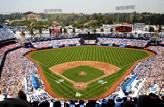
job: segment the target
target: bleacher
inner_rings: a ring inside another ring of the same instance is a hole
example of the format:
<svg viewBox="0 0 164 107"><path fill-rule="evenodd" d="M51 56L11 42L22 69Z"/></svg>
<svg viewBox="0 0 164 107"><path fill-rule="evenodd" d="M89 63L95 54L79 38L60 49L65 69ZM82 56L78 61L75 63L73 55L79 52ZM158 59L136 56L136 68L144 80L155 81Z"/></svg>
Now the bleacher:
<svg viewBox="0 0 164 107"><path fill-rule="evenodd" d="M22 46L18 43L16 43L15 39L16 39L15 35L10 31L6 28L4 26L0 25L0 72L2 68L2 66L1 65L4 59L3 59L7 51L8 52L9 50Z"/></svg>
<svg viewBox="0 0 164 107"><path fill-rule="evenodd" d="M5 27L0 25L0 42L6 40L15 39L16 38L14 34L6 28Z"/></svg>
<svg viewBox="0 0 164 107"><path fill-rule="evenodd" d="M147 45L149 41L147 40L143 40L131 39L127 39L113 38L98 38L98 42L99 40L98 44L105 45L106 43L107 46L113 44L111 45L116 45L121 47L123 46L126 47L124 46L138 47L143 48Z"/></svg>

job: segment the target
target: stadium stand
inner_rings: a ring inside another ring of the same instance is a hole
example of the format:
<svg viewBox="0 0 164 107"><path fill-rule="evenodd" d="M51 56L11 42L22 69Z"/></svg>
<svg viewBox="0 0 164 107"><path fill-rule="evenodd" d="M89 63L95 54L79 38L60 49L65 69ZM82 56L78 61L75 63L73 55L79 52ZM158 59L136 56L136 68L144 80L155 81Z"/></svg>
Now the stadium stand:
<svg viewBox="0 0 164 107"><path fill-rule="evenodd" d="M0 65L1 65L3 58L5 54L5 52L9 51L9 50L22 46L18 43L14 43L16 44L11 44L7 46L5 46L1 48L0 49Z"/></svg>
<svg viewBox="0 0 164 107"><path fill-rule="evenodd" d="M6 28L5 27L0 25L0 41L2 41L10 39L15 39L16 38L14 34Z"/></svg>
<svg viewBox="0 0 164 107"><path fill-rule="evenodd" d="M98 38L99 42L98 43L99 45L102 44L100 45L107 44L107 46L115 45L120 46L126 46L139 47L143 48L147 45L149 41L148 40L144 40L130 39L126 39L112 38Z"/></svg>
<svg viewBox="0 0 164 107"><path fill-rule="evenodd" d="M44 85L38 72L36 65L30 61L24 56L29 50L25 48L20 48L13 50L12 49L22 46L18 43L10 44L8 45L2 46L0 49L0 60L4 59L3 58L5 53L7 54L5 60L4 65L2 71L0 85L0 99L2 99L0 102L0 107L6 107L6 103L10 107L50 107L61 107L59 106L66 107L68 106L73 107L77 106L84 107L140 107L155 106L160 107L164 106L164 94L163 89L164 91L163 71L164 67L163 63L164 59L164 55L163 53L164 47L159 46L157 47L149 47L148 49L156 52L156 55L140 63L134 68L132 72L123 82L116 90L116 91L104 99L92 100L82 101L84 100L76 101L62 101L56 98L52 98L44 89ZM132 46L143 47L149 42L144 40L127 39L105 38L99 38L99 44L116 44L118 45L123 44ZM74 44L79 45L79 38L74 39L70 39L56 40L47 41L32 43L35 48L40 49L38 48L52 47L64 45L67 46ZM9 33L3 33L8 31L4 28L0 28L0 35L0 40L10 40L10 38L15 38ZM132 92L127 96L123 94L123 89L124 85L129 86L131 86ZM26 93L27 100L25 100L20 96L19 91L22 90ZM37 78L37 86L33 85L35 75ZM6 52L11 49L13 51ZM153 88L155 90L150 90ZM117 90L118 88L121 90Z"/></svg>
<svg viewBox="0 0 164 107"><path fill-rule="evenodd" d="M127 97L126 99L123 97L119 97L119 93L117 96L113 97L110 97L117 93L118 92L113 93L113 94L106 98L105 99L107 100L99 99L101 100L91 101L85 101L83 102L85 103L80 105L83 106L89 107L94 105L99 106L116 105L114 106L121 105L142 105L143 102L145 107L146 104L140 99L148 99L152 101L152 99L148 93L140 93L143 91L139 91L138 95L142 95L137 97ZM54 105L59 105L64 106L62 105L76 106L76 104L71 101L58 101L50 96L44 90L44 88L42 88L42 89L40 92L32 91L32 94L27 94L29 103L33 103L30 105L35 105L34 102L38 102L38 104L45 101L45 100L49 102L51 107ZM135 83L136 80L137 82L137 78L141 77L141 71L144 71L144 77L142 77L143 78L148 78L148 76L150 76L148 69L146 64L148 64L149 65L152 61L149 60L151 59L149 59L144 62L139 63L139 65L137 65L133 71L132 76L131 74L131 79L129 78L130 82L132 78L135 77L133 80L133 83L131 81L131 87L134 82ZM157 53L157 55L152 58L152 59L156 58L162 60L163 57L159 56L161 55L161 52L160 51L164 48L162 47L153 47L149 49L156 51ZM163 93L159 94L161 92L157 92L157 95L153 94L157 100L154 101L154 104L159 105L157 104L162 105L163 103L161 99L160 101L160 95L162 98L162 94ZM27 50L25 50L22 48L21 48L14 51L9 53L9 54L12 53L12 57L14 52L16 57L18 55L20 54L17 54L22 52L20 51L24 52L20 55L20 57L27 52ZM158 85L162 84L164 84L160 82L162 82L162 78L159 76L163 76L161 75L156 75L156 77L154 77L154 81L156 81L155 78L159 78L157 82L159 82ZM149 81L145 81L144 85L145 84L149 84L153 82ZM159 61L159 60L153 60L153 62L154 63L160 62ZM137 90L141 90L145 88L144 86L141 88ZM143 92L148 92L149 88L148 88ZM17 61L14 63L17 63L20 62L20 60L17 62ZM32 67L32 69L36 69L34 66L34 68ZM163 70L160 71L158 72L155 73L159 73ZM161 69L163 68L161 67L158 68ZM31 79L31 85L32 84L32 80ZM31 74L26 74L26 75L30 75ZM157 69L156 67L153 69ZM25 74L21 74L21 76L23 75ZM6 88L9 86L5 86ZM163 88L162 86L159 88ZM26 61L29 63L31 62ZM150 62L149 64L148 61L150 61ZM144 69L145 70L142 70L140 69ZM36 70L35 75L37 72ZM4 77L6 78L5 74ZM11 95L10 93L9 97ZM80 104L80 102L77 103ZM15 58L18 59L20 58ZM159 66L161 65L160 63ZM33 72L30 73L32 74ZM154 61L158 61L156 62ZM11 67L13 67L12 65ZM16 76L18 76L17 74ZM13 77L15 77L14 75ZM29 82L26 83L29 83L30 81ZM17 51L19 52L16 52ZM139 82L139 79L138 80Z"/></svg>
<svg viewBox="0 0 164 107"><path fill-rule="evenodd" d="M36 42L32 43L33 46L38 49L45 48L51 48L59 46L57 47L62 46L64 46L62 45L67 46L73 46L71 45L75 46L81 43L79 43L80 38L75 38L73 39L68 39L56 40L46 41L40 42Z"/></svg>
<svg viewBox="0 0 164 107"><path fill-rule="evenodd" d="M0 25L0 72L2 68L2 64L1 66L3 60L5 59L3 59L6 53L12 49L17 48L21 46L20 44L15 42L16 37L15 36L13 33L6 28L4 26Z"/></svg>

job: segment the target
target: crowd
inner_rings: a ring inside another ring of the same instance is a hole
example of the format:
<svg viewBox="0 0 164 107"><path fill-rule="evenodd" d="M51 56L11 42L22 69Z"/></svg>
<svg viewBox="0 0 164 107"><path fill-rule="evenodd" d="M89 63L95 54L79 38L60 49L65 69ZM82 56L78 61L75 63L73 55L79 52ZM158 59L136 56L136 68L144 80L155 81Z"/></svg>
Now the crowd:
<svg viewBox="0 0 164 107"><path fill-rule="evenodd" d="M14 44L13 44L6 46L5 46L1 48L0 49L0 65L1 65L5 52L9 50L14 48L22 46L18 43Z"/></svg>
<svg viewBox="0 0 164 107"><path fill-rule="evenodd" d="M37 91L33 91L32 82L30 76L32 74L38 74L38 71L35 65L23 56L28 50L23 48L21 48L11 52L9 52L6 58L5 65L2 73L0 85L0 89L2 94L7 93L13 96L17 96L16 95L12 95L19 92L19 90L25 90L25 92L29 94L27 94L27 100L31 107L38 107L42 105L42 104L46 107L54 107L57 105L65 107L70 106L75 107L73 106L90 107L98 107L96 106L104 107L109 106L109 105L113 107L124 107L128 106L133 107L144 107L149 104L151 104L147 102L152 101L154 101L153 104L161 106L163 103L161 99L159 98L163 98L164 93L163 95L162 89L164 85L163 76L164 76L163 71L164 67L163 62L164 64L164 47L152 47L148 49L155 51L158 54L144 61L139 63L133 70L131 76L129 76L122 82L125 84L130 80L132 76L137 75L136 81L132 82L134 83L135 91L138 89L137 94L139 96L135 97L126 96L124 97L119 97L118 93L113 98L114 93L108 97L104 99L101 99L93 101L57 101L57 99L52 98L49 94L44 91L44 89ZM155 87L153 86L158 86L158 89L152 91L151 88ZM23 81L25 78L27 81L27 85L25 85ZM142 87L139 88L139 87L142 82ZM25 86L27 86L27 89L25 89ZM133 90L132 86L130 89ZM32 93L28 93L28 91L30 92ZM130 93L133 94L135 93Z"/></svg>
<svg viewBox="0 0 164 107"><path fill-rule="evenodd" d="M76 38L72 39L66 39L58 40L44 41L36 42L32 43L35 48L46 48L50 47L59 46L65 45L66 46L70 44L81 44L79 42L80 38Z"/></svg>
<svg viewBox="0 0 164 107"><path fill-rule="evenodd" d="M0 41L11 39L15 38L15 36L12 32L7 29L2 27L1 29L0 27Z"/></svg>
<svg viewBox="0 0 164 107"><path fill-rule="evenodd" d="M36 92L32 94L29 94L28 97L28 101L33 102L37 102L35 101L42 102L46 100L55 100L55 99L51 97L48 93L43 90Z"/></svg>
<svg viewBox="0 0 164 107"><path fill-rule="evenodd" d="M0 101L0 106L3 107L150 107L148 106L155 107L163 107L164 105L164 97L158 98L160 97L156 95L151 93L148 95L144 95L140 96L137 98L126 98L128 97L114 99L110 99L94 100L90 100L86 101L82 100L78 101L74 100L66 101L58 101L53 99L45 100L41 102L37 101L27 101L27 97L25 93L23 91L19 91L17 97L13 98L6 98L2 101ZM45 98L41 97L44 99L47 99Z"/></svg>
<svg viewBox="0 0 164 107"><path fill-rule="evenodd" d="M163 98L164 94L163 89L164 91L164 79L163 81L164 75L164 47L151 47L147 49L149 49L154 51L158 54L154 56L142 62L141 62L133 69L132 74L126 78L123 82L119 87L123 87L129 82L127 81L131 80L131 77L135 75L138 77L132 82L131 86L134 82L134 85L129 88L130 91L137 90L137 94L136 98L128 96L124 97L118 97L119 95L115 93L107 97L108 98L92 101L57 101L57 99L52 98L48 93L44 91L44 87L41 79L38 73L38 71L36 65L34 64L25 57L23 55L30 50L23 48L21 48L17 49L8 53L5 61L1 76L0 87L0 94L3 95L9 94L10 97L16 97L17 93L19 94L19 90L24 90L27 95L27 99L29 106L34 107L41 107L41 105L45 107L52 107L57 105L64 106L71 106L73 107L77 105L77 106L86 107L101 107L111 106L114 107L125 107L130 105L130 107L145 107L146 103L153 100L155 105L162 105L163 103L161 99L159 98ZM106 44L119 44L117 45L124 44L134 46L144 47L147 43L148 41L143 40L125 39L103 38L99 38L99 43ZM72 39L56 40L40 42L33 43L34 47L39 48L48 47L52 47L56 45L60 46L62 45L75 44L79 44L79 40L78 38L76 39ZM32 81L30 75L33 74L37 76L41 87L39 90L34 90L32 83ZM5 52L10 49L20 46L20 45L21 44L17 43L16 44L12 44L1 48L0 51L0 55L1 59L2 59ZM0 101L0 106L5 102L5 100L1 102ZM136 94L136 92L132 92L131 94ZM116 96L112 97L111 96L115 95ZM143 96L138 96L141 95Z"/></svg>
<svg viewBox="0 0 164 107"><path fill-rule="evenodd" d="M112 44L119 45L131 46L136 47L145 47L148 43L149 41L144 40L130 39L126 39L110 38L98 38L98 41L100 41L96 44L110 44L114 45ZM56 40L46 41L38 42L34 42L32 43L34 47L39 49L40 48L45 48L57 46L61 46L63 45L68 46L69 44L73 44L77 45L80 44L79 41L80 39L78 38L74 38L76 39L68 39Z"/></svg>
<svg viewBox="0 0 164 107"><path fill-rule="evenodd" d="M28 50L24 48L19 48L19 49L12 51L7 54L5 62L3 68L1 76L0 86L0 90L2 94L7 94L12 95L17 94L20 89L24 90L24 78L29 75L34 73L37 72L37 68L36 65L31 62L25 57L23 56Z"/></svg>
<svg viewBox="0 0 164 107"><path fill-rule="evenodd" d="M39 88L42 89L44 89L43 81L41 80L38 70L35 68L34 67L33 73L29 75L28 74L25 78L24 76L24 82L25 92L28 94L34 93L34 91ZM32 78L32 74L36 80L35 82L37 82L35 84L37 84L38 88L35 87L37 86L35 86L33 81Z"/></svg>
<svg viewBox="0 0 164 107"><path fill-rule="evenodd" d="M120 45L124 45L129 46L127 45L131 46L136 47L134 46L139 47L145 47L148 43L149 41L144 40L130 39L125 39L111 38L98 38L99 41L98 44L111 44Z"/></svg>
<svg viewBox="0 0 164 107"><path fill-rule="evenodd" d="M33 91L32 80L30 76L31 75L27 76L24 78L25 87L25 91L28 92L32 92Z"/></svg>
<svg viewBox="0 0 164 107"><path fill-rule="evenodd" d="M150 47L147 49L155 51L158 54L156 55L155 55L142 62L138 63L134 69L133 69L131 74L127 76L124 80L116 90L113 94L114 98L118 96L124 96L126 95L132 97L137 97L140 95L148 95L151 93L153 93L161 97L162 96L164 96L164 79L163 81L164 75L164 47L163 47L157 46L159 47ZM135 76L138 76L133 80L131 79ZM119 91L118 89L119 87Z"/></svg>
<svg viewBox="0 0 164 107"><path fill-rule="evenodd" d="M150 58L143 62L141 62L135 70L134 72L138 74L139 78L140 77L146 78L144 83L143 86L139 92L140 95L145 94L152 93L150 92L156 93L156 94L161 96L164 95L164 91L161 90L164 90L164 78L163 80L164 76L164 47L150 47L149 49L154 51L158 54Z"/></svg>

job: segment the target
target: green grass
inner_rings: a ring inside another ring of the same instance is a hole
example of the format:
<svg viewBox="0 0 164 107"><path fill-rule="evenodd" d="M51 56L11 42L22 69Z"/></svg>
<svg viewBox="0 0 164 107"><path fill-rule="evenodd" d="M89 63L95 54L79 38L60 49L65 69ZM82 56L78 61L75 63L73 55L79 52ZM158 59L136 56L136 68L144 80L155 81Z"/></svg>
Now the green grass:
<svg viewBox="0 0 164 107"><path fill-rule="evenodd" d="M35 60L39 63L43 70L43 72L48 80L51 86L53 91L57 94L63 97L66 97L72 99L86 99L90 98L97 97L105 92L118 80L119 80L129 67L137 61L146 57L148 57L148 54L142 50L136 50L121 48L114 48L95 46L79 46L81 47L63 48L51 50L46 50L35 52L33 52L30 56L31 58ZM121 70L109 76L102 79L102 80L107 81L107 83L102 85L96 81L90 84L89 84L87 88L82 90L78 90L73 88L73 84L65 80L63 83L59 84L55 81L61 79L63 79L62 78L52 73L49 69L50 67L67 62L71 62L72 61L96 61L108 63L112 64L120 68L121 68ZM79 92L83 95L80 97L76 97L76 92Z"/></svg>
<svg viewBox="0 0 164 107"><path fill-rule="evenodd" d="M104 72L95 68L89 66L83 65L77 67L70 69L69 69L62 73L63 76L67 77L67 78L76 82L87 82L91 80L93 80L104 75ZM79 74L80 72L84 72L87 74L84 76L80 76Z"/></svg>

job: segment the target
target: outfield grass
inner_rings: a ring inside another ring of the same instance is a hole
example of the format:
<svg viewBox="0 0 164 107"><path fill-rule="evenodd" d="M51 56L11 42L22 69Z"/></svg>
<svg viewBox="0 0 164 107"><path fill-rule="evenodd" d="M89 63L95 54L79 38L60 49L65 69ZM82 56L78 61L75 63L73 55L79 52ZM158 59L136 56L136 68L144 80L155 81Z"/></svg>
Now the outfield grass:
<svg viewBox="0 0 164 107"><path fill-rule="evenodd" d="M91 80L93 80L104 75L104 72L95 68L89 66L83 65L77 67L70 69L69 69L62 73L63 76L67 77L67 78L76 82L87 82ZM84 72L87 74L84 76L80 76L80 74L79 76L80 72Z"/></svg>
<svg viewBox="0 0 164 107"><path fill-rule="evenodd" d="M128 68L137 61L146 57L148 57L148 55L145 51L141 50L137 50L121 48L114 48L95 46L79 46L81 47L63 48L51 50L44 50L42 51L34 52L29 56L33 59L39 63L43 70L43 72L48 80L51 86L53 91L57 94L63 97L66 97L72 99L86 99L90 98L97 97L107 91L116 81L120 79L121 76L125 73ZM82 90L78 90L73 88L73 84L65 80L64 82L60 84L56 83L56 80L58 80L62 78L52 73L49 69L50 67L67 62L71 62L72 61L96 61L108 63L112 64L120 68L121 68L121 70L109 76L102 79L102 80L107 81L107 83L102 85L96 81L90 84L89 84L87 88ZM76 92L80 92L82 96L80 97L76 97Z"/></svg>

